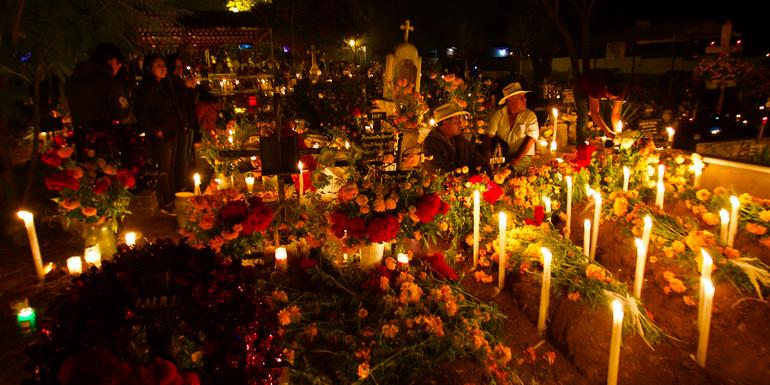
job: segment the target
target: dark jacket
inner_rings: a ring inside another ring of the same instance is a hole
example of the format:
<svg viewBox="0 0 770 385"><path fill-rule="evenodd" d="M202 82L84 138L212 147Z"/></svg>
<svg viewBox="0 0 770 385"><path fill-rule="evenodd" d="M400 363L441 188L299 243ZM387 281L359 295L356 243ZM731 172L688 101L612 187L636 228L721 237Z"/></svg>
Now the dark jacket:
<svg viewBox="0 0 770 385"><path fill-rule="evenodd" d="M150 137L155 137L157 131L161 131L164 138L173 138L186 127L186 115L179 101L185 97L184 90L175 88L169 78L165 78L158 82L154 77L150 76L144 78L137 89L134 112L140 128Z"/></svg>
<svg viewBox="0 0 770 385"><path fill-rule="evenodd" d="M443 136L437 128L433 128L423 142L423 153L426 157L433 158L426 161L424 165L430 172L450 172L467 165L472 171L479 167L486 171L489 171L490 165L486 160L464 136L458 135L448 139Z"/></svg>
<svg viewBox="0 0 770 385"><path fill-rule="evenodd" d="M65 93L68 99L72 120L76 126L90 123L118 121L126 124L130 118L131 109L123 86L117 79L113 78L111 68L105 64L99 64L88 61L77 63L72 75L65 84Z"/></svg>

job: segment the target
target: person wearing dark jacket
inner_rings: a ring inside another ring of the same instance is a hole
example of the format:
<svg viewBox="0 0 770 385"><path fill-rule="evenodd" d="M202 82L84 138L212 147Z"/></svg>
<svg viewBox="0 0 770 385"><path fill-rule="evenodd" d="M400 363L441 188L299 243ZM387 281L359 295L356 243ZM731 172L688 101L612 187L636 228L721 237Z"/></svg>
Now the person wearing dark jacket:
<svg viewBox="0 0 770 385"><path fill-rule="evenodd" d="M182 117L184 124L183 129L178 132L176 144L177 144L174 165L174 182L176 187L181 190L192 190L192 182L190 168L192 162L194 164L193 140L197 130L195 106L197 97L196 86L196 80L186 68L182 59L176 55L168 55L168 77L172 83L175 95Z"/></svg>
<svg viewBox="0 0 770 385"><path fill-rule="evenodd" d="M151 54L144 57L144 76L137 90L135 105L135 114L140 128L144 130L150 144L153 157L158 164L159 178L158 185L159 201L166 210L170 210L173 204L176 190L174 180L174 166L178 135L185 128L184 115L181 111L173 84L167 76L167 70L165 61L162 56Z"/></svg>
<svg viewBox="0 0 770 385"><path fill-rule="evenodd" d="M450 172L466 166L472 171L478 168L488 171L490 167L489 163L464 136L460 135L461 120L463 115L469 115L468 111L462 111L455 103L448 103L437 108L434 113L434 118L437 125L430 132L423 143L423 153L428 159L424 165L430 172Z"/></svg>

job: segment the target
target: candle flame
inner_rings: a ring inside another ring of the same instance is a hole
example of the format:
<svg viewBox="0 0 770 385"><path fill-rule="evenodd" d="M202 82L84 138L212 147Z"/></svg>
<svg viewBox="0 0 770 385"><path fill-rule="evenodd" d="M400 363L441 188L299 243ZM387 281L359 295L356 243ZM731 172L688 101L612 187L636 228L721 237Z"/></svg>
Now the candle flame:
<svg viewBox="0 0 770 385"><path fill-rule="evenodd" d="M713 297L715 290L715 288L711 279L703 279L702 285L703 284L704 286L704 294L707 296L711 296Z"/></svg>
<svg viewBox="0 0 770 385"><path fill-rule="evenodd" d="M650 215L646 215L643 220L644 222L644 227L649 229L650 228L652 227L652 217L651 219Z"/></svg>
<svg viewBox="0 0 770 385"><path fill-rule="evenodd" d="M21 219L26 222L32 221L33 217L33 215L32 213L27 211L22 210L17 212L17 216Z"/></svg>
<svg viewBox="0 0 770 385"><path fill-rule="evenodd" d="M196 173L193 175L194 183L199 184L200 184L201 178L199 173Z"/></svg>
<svg viewBox="0 0 770 385"><path fill-rule="evenodd" d="M303 170L303 165L302 161L299 161L298 164L298 168L300 172Z"/></svg>
<svg viewBox="0 0 770 385"><path fill-rule="evenodd" d="M613 300L612 302L612 306L613 312L615 319L620 319L622 320L624 314L623 305L620 300Z"/></svg>
<svg viewBox="0 0 770 385"><path fill-rule="evenodd" d="M736 208L740 206L740 201L738 197L734 195L730 197L730 202L733 208Z"/></svg>
<svg viewBox="0 0 770 385"><path fill-rule="evenodd" d="M29 307L26 307L19 310L18 315L20 317L27 318L31 316L31 315L35 313L33 308Z"/></svg>
<svg viewBox="0 0 770 385"><path fill-rule="evenodd" d="M713 265L713 260L709 253L704 249L702 247L701 252L703 261L703 265L709 265L709 266Z"/></svg>
<svg viewBox="0 0 770 385"><path fill-rule="evenodd" d="M409 263L409 259L407 254L405 253L399 253L397 256L397 261L398 263L407 264Z"/></svg>
<svg viewBox="0 0 770 385"><path fill-rule="evenodd" d="M616 132L617 134L621 134L623 130L623 125L622 121L618 121L618 123L616 125Z"/></svg>
<svg viewBox="0 0 770 385"><path fill-rule="evenodd" d="M275 250L275 259L278 260L287 260L287 252L285 248L286 247L277 247Z"/></svg>
<svg viewBox="0 0 770 385"><path fill-rule="evenodd" d="M544 266L547 265L551 265L552 261L552 255L551 251L547 248L545 247L541 247L541 253L543 258L543 262Z"/></svg>
<svg viewBox="0 0 770 385"><path fill-rule="evenodd" d="M124 236L125 244L128 246L133 246L136 244L137 234L134 232L126 232Z"/></svg>
<svg viewBox="0 0 770 385"><path fill-rule="evenodd" d="M725 209L721 209L719 213L722 225L723 224L725 224L729 222L729 212Z"/></svg>

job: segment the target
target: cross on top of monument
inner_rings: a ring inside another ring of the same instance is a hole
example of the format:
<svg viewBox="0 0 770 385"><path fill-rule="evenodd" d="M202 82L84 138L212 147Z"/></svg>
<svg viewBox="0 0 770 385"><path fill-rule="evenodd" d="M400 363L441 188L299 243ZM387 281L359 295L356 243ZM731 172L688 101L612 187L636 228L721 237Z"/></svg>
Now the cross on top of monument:
<svg viewBox="0 0 770 385"><path fill-rule="evenodd" d="M414 30L414 27L410 24L410 20L408 19L407 19L404 24L401 25L399 29L404 30L404 41L408 43L409 32Z"/></svg>
<svg viewBox="0 0 770 385"><path fill-rule="evenodd" d="M316 57L317 54L321 52L320 51L316 49L315 45L311 45L310 49L308 51L307 49L307 54L311 55L311 60L312 66L317 66Z"/></svg>
<svg viewBox="0 0 770 385"><path fill-rule="evenodd" d="M740 40L738 41L739 45L735 46L731 46L732 26L731 21L728 21L722 26L720 38L720 43L718 46L713 44L707 47L706 48L705 52L711 54L716 53L720 55L718 56L728 57L731 52L739 52L742 50L742 46L740 46Z"/></svg>

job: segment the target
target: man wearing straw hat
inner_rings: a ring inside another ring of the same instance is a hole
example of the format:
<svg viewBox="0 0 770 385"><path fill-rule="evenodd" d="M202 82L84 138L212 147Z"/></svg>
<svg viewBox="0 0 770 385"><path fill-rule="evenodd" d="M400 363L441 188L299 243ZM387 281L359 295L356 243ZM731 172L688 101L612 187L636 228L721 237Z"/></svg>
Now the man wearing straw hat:
<svg viewBox="0 0 770 385"><path fill-rule="evenodd" d="M429 133L423 143L423 152L428 160L423 164L430 172L450 172L466 165L470 170L475 170L480 167L487 171L489 164L485 159L475 148L470 141L460 134L462 121L465 115L470 115L467 111L463 111L454 103L448 103L437 108L434 112L435 127Z"/></svg>
<svg viewBox="0 0 770 385"><path fill-rule="evenodd" d="M517 81L507 85L503 90L503 95L498 104L506 106L496 111L490 116L487 130L488 144L494 136L508 144L508 152L505 156L507 164L511 165L517 173L524 171L530 164L535 153L535 143L539 136L539 126L535 113L526 108L526 92Z"/></svg>

